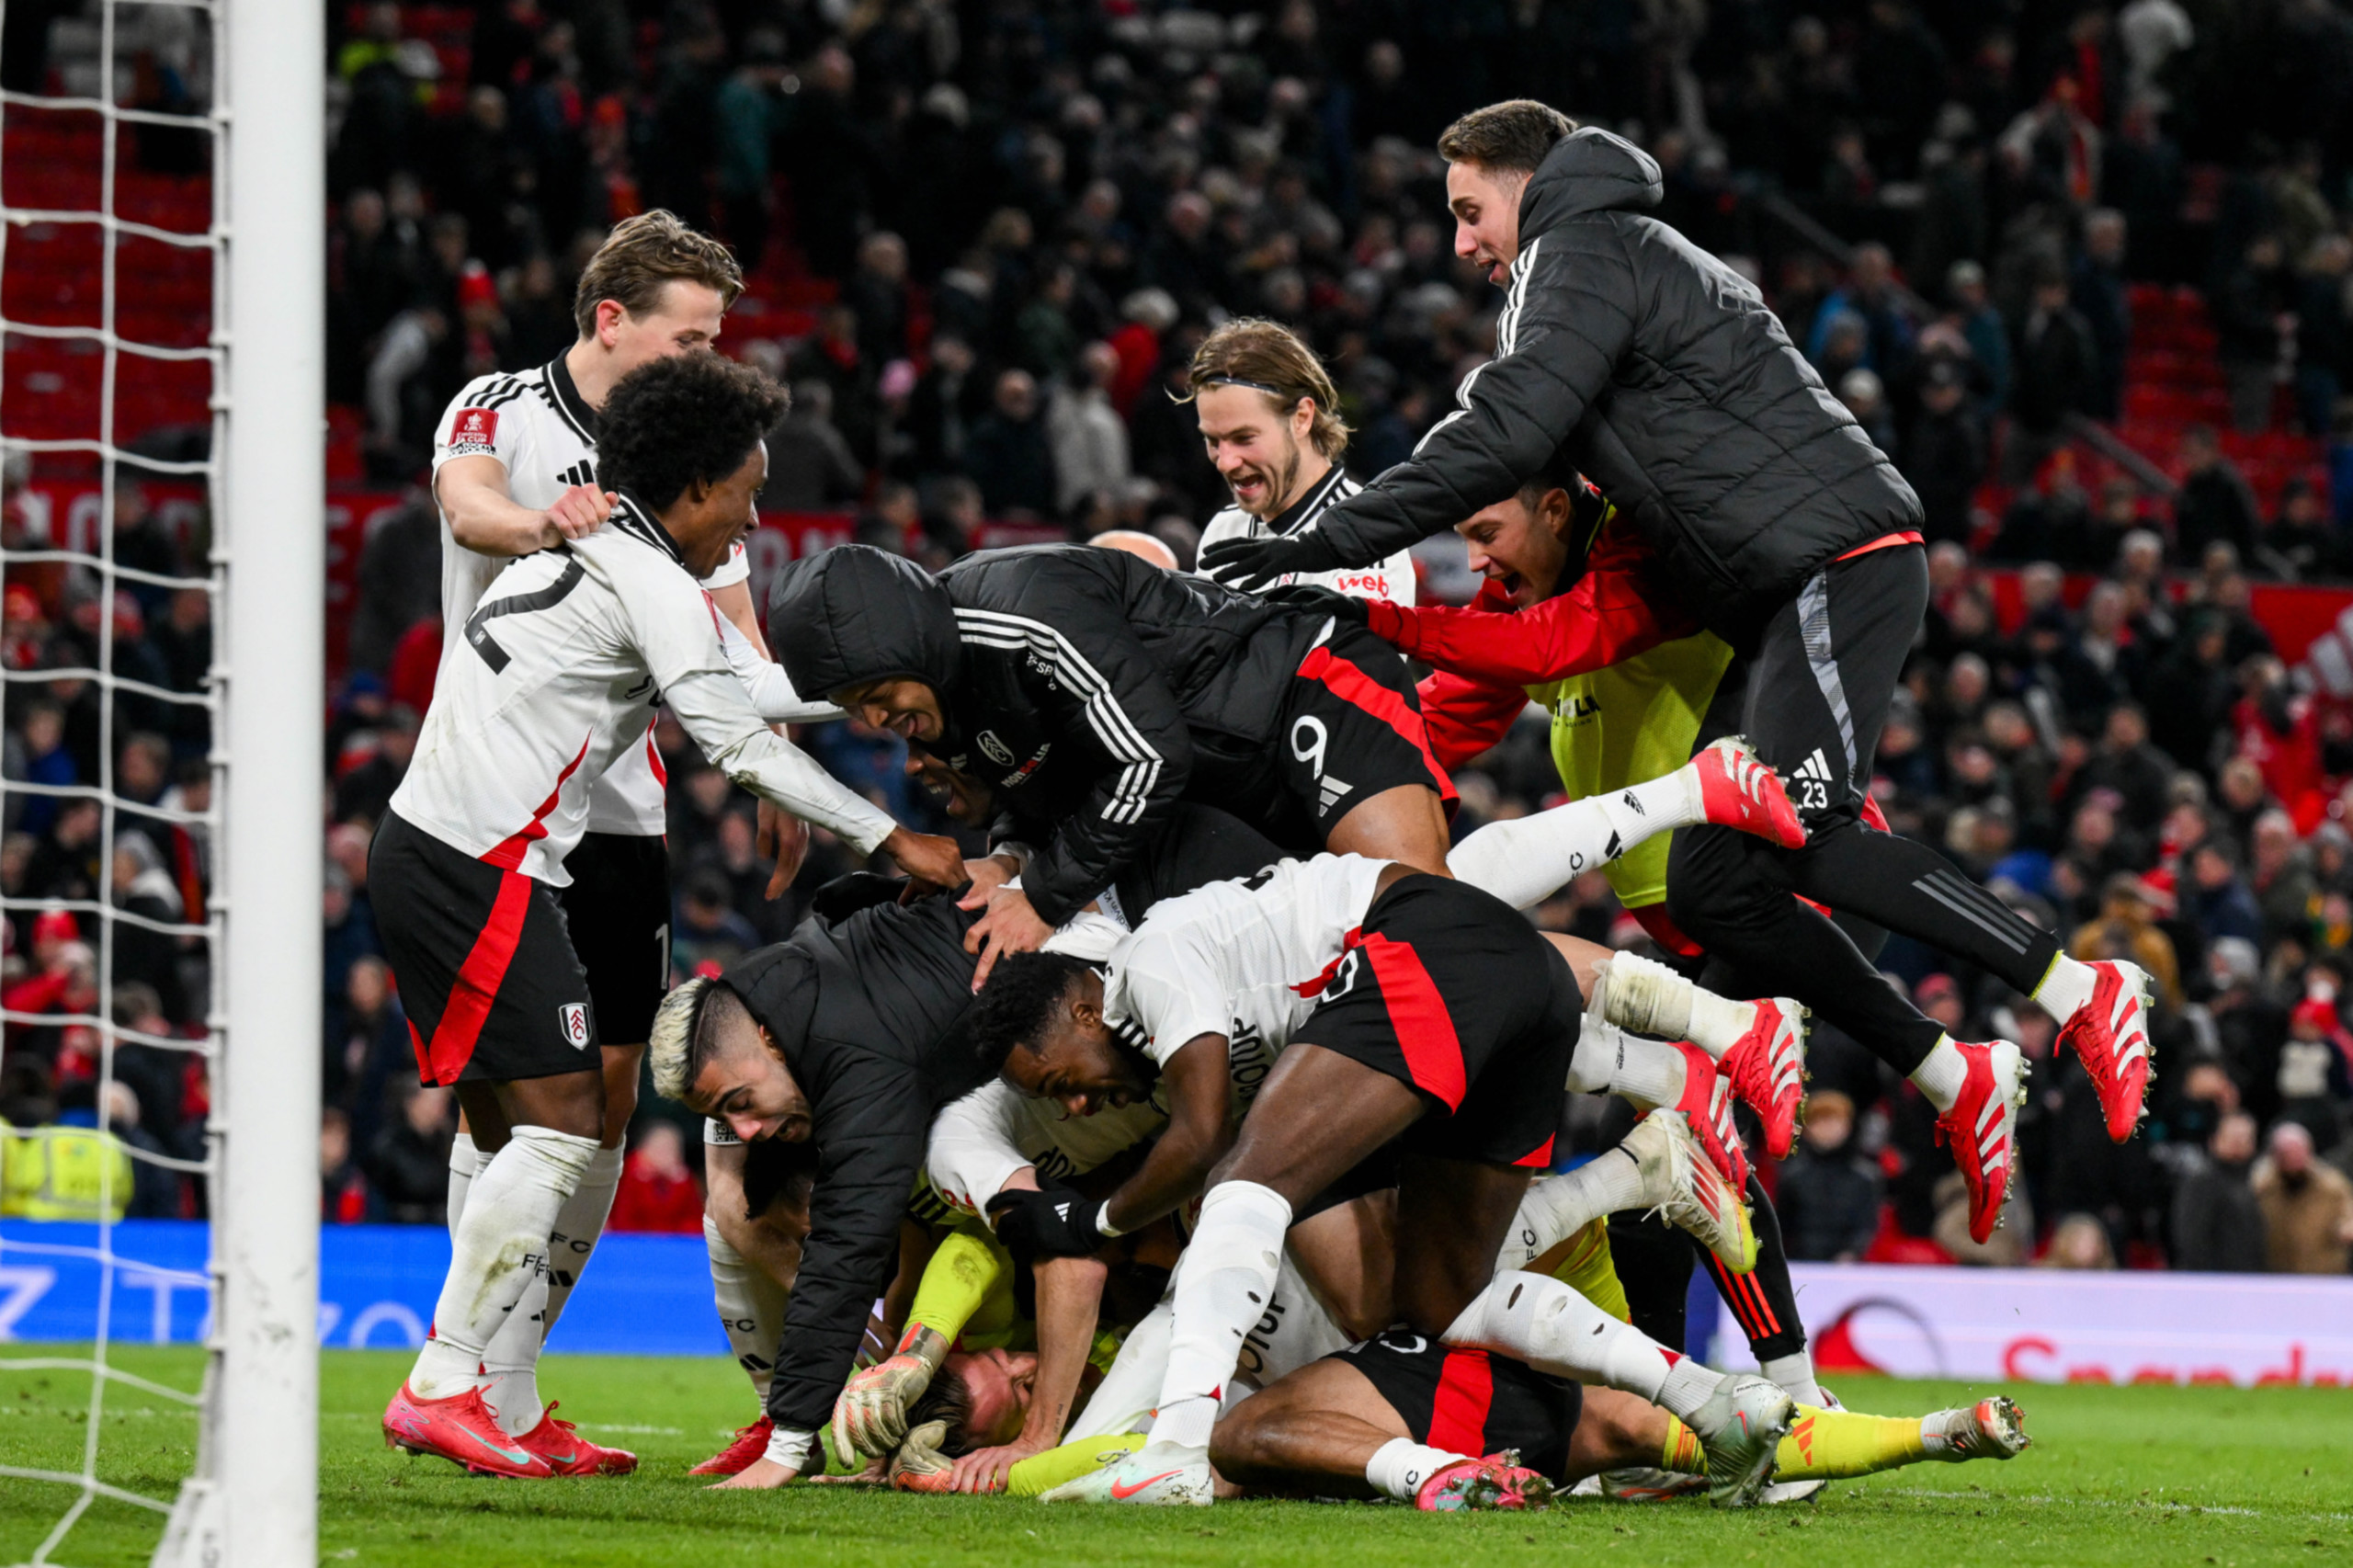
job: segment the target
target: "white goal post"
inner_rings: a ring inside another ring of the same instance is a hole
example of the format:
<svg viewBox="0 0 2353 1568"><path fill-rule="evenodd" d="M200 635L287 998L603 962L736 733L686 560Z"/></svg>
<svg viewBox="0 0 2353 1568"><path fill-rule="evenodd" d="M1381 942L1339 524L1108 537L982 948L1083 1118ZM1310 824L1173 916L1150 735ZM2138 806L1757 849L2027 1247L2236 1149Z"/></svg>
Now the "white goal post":
<svg viewBox="0 0 2353 1568"><path fill-rule="evenodd" d="M186 1484L154 1561L161 1567L312 1568L317 1558L317 1364L322 842L321 791L324 616L324 6L317 0L218 0L214 10L222 143L216 155L215 211L226 239L215 278L215 338L225 361L215 415L214 551L223 572L221 887L224 948L216 1005L222 1051L211 1133L217 1172L212 1243L214 1304L195 1476Z"/></svg>

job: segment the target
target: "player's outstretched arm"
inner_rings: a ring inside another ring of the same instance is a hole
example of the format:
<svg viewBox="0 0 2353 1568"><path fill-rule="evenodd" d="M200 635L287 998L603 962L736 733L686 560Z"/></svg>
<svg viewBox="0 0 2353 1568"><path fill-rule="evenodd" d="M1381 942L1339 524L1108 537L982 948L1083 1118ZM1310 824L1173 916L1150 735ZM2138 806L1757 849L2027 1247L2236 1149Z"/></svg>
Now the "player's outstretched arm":
<svg viewBox="0 0 2353 1568"><path fill-rule="evenodd" d="M1093 1343L1108 1267L1094 1257L1040 1258L1034 1267L1039 1357L1031 1399L1022 1427L1011 1443L973 1451L956 1460L952 1471L951 1490L972 1494L1001 1493L1014 1466L1056 1447L1071 1415Z"/></svg>

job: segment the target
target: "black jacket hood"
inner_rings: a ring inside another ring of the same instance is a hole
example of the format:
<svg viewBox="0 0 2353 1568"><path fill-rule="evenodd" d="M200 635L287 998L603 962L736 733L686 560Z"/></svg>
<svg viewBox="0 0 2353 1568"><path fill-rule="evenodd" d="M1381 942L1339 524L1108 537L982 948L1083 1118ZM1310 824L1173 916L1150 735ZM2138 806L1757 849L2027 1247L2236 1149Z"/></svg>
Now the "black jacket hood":
<svg viewBox="0 0 2353 1568"><path fill-rule="evenodd" d="M1597 127L1585 127L1556 143L1524 187L1518 229L1521 244L1570 219L1586 213L1613 210L1642 210L1658 205L1664 195L1662 170L1651 156L1624 139Z"/></svg>
<svg viewBox="0 0 2353 1568"><path fill-rule="evenodd" d="M954 612L947 591L913 562L870 546L844 545L789 564L777 574L769 597L767 636L796 692L812 699L826 698L848 686L883 678L912 676L942 692L951 686L959 671L961 653Z"/></svg>

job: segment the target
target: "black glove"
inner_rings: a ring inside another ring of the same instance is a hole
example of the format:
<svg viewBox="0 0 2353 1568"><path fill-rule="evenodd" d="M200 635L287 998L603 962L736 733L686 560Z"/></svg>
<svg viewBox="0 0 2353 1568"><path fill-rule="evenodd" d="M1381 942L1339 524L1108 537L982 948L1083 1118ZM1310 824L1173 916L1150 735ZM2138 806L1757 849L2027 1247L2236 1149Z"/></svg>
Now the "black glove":
<svg viewBox="0 0 2353 1568"><path fill-rule="evenodd" d="M1369 625L1369 613L1364 600L1319 585L1295 584L1268 588L1261 597L1268 602L1332 617L1342 622L1362 626Z"/></svg>
<svg viewBox="0 0 2353 1568"><path fill-rule="evenodd" d="M1286 574L1333 571L1344 565L1334 547L1318 532L1303 529L1291 535L1260 539L1236 539L1214 542L1199 551L1199 569L1224 586L1247 591Z"/></svg>
<svg viewBox="0 0 2353 1568"><path fill-rule="evenodd" d="M1068 1188L1001 1192L987 1205L998 1239L1020 1264L1030 1266L1040 1257L1086 1256L1101 1249L1106 1240L1095 1223L1102 1203Z"/></svg>

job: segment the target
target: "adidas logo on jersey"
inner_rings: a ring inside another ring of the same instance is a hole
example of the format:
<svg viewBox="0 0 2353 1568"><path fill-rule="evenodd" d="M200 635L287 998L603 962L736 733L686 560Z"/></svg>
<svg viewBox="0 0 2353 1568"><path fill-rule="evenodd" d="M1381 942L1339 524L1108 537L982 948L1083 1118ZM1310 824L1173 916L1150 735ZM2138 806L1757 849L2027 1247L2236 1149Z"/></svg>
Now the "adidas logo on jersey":
<svg viewBox="0 0 2353 1568"><path fill-rule="evenodd" d="M1795 777L1818 782L1826 786L1836 781L1836 777L1822 750L1817 747L1795 771Z"/></svg>
<svg viewBox="0 0 2353 1568"><path fill-rule="evenodd" d="M595 483L595 470L592 462L585 460L558 473L559 482L568 486L586 485Z"/></svg>
<svg viewBox="0 0 2353 1568"><path fill-rule="evenodd" d="M1328 815L1336 802L1347 794L1352 791L1354 786L1326 774L1320 780L1319 815Z"/></svg>

